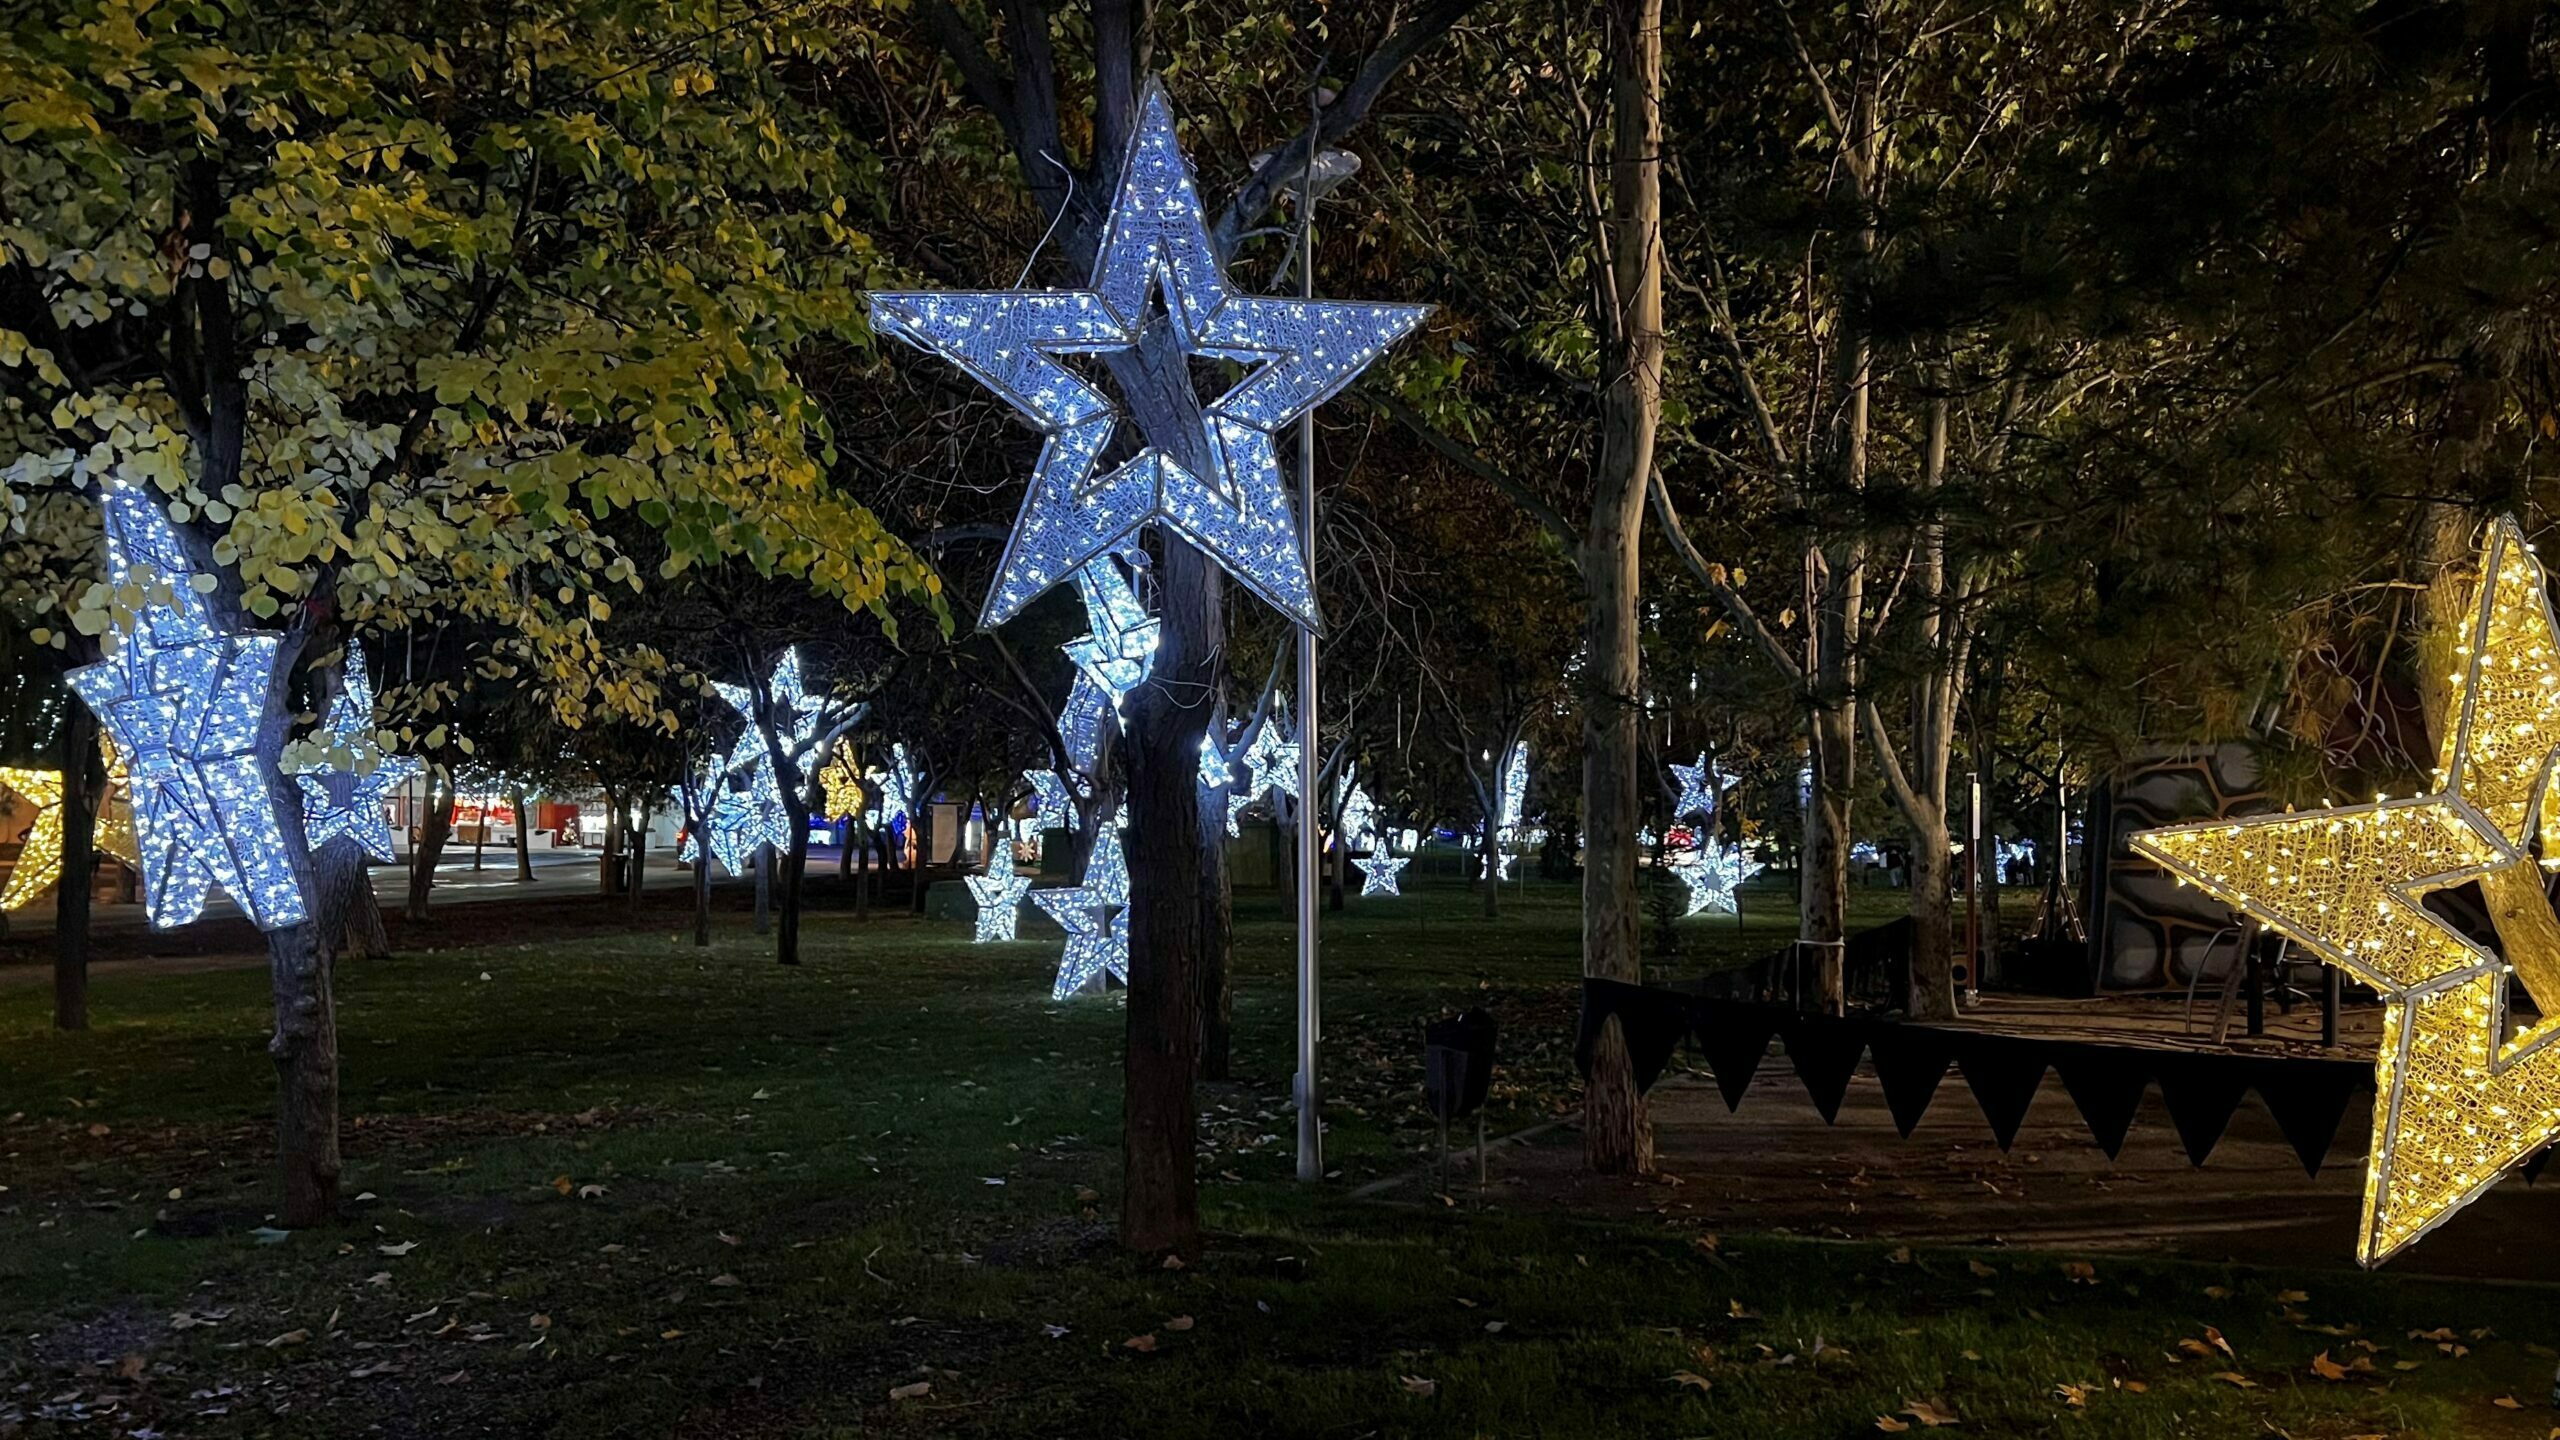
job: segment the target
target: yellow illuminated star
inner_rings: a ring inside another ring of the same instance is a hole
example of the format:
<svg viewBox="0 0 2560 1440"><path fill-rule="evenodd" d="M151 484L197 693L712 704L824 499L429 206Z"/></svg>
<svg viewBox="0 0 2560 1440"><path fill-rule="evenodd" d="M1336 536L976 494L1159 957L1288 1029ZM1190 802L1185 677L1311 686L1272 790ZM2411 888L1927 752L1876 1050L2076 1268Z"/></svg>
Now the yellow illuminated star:
<svg viewBox="0 0 2560 1440"><path fill-rule="evenodd" d="M2478 612L2457 653L2462 663L2433 793L2411 799L2145 831L2132 847L2378 990L2386 1002L2358 1257L2368 1267L2392 1257L2560 1136L2560 934L2536 863L2555 744L2560 744L2560 631L2550 607L2544 573L2511 520L2501 520L2488 538ZM2424 905L2426 894L2477 881L2505 957L2476 944ZM2515 973L2555 1016L2507 1035L2507 978Z"/></svg>
<svg viewBox="0 0 2560 1440"><path fill-rule="evenodd" d="M60 805L63 788L60 772L0 767L0 786L36 808L4 890L0 888L0 913L22 908L57 880L61 868L62 815Z"/></svg>
<svg viewBox="0 0 2560 1440"><path fill-rule="evenodd" d="M853 762L851 750L847 749L838 753L834 759L819 772L825 798L826 818L831 820L859 816L868 804L861 775Z"/></svg>

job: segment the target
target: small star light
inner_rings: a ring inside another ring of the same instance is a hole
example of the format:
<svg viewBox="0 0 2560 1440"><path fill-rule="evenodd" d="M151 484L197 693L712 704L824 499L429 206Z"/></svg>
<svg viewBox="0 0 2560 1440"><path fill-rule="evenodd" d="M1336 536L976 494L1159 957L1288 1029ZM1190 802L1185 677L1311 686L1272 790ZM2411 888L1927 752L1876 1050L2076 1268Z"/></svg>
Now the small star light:
<svg viewBox="0 0 2560 1440"><path fill-rule="evenodd" d="M1034 789L1037 827L1042 830L1073 828L1075 821L1075 808L1066 782L1052 770L1042 769L1021 772Z"/></svg>
<svg viewBox="0 0 2560 1440"><path fill-rule="evenodd" d="M1678 780L1681 788L1672 812L1674 818L1713 814L1717 800L1716 775L1705 754L1701 752L1696 765L1688 766L1673 764L1668 767Z"/></svg>
<svg viewBox="0 0 2560 1440"><path fill-rule="evenodd" d="M979 943L1015 940L1019 907L1031 887L1031 877L1017 876L1011 842L999 840L984 874L966 877L965 883L977 903L974 942Z"/></svg>
<svg viewBox="0 0 2560 1440"><path fill-rule="evenodd" d="M1082 883L1075 887L1031 891L1030 899L1068 931L1068 940L1053 990L1053 1000L1064 1000L1107 972L1126 982L1129 957L1124 915L1129 895L1129 878L1117 825L1104 825L1099 829Z"/></svg>
<svg viewBox="0 0 2560 1440"><path fill-rule="evenodd" d="M194 582L209 578L194 566L155 500L111 479L101 489L109 585L135 599L107 659L69 672L68 681L98 717L128 764L141 876L150 922L159 929L184 924L200 915L210 888L219 884L261 930L285 928L308 918L303 885L308 851L288 837L273 777L289 720L280 702L289 663L277 634L232 632Z"/></svg>
<svg viewBox="0 0 2560 1440"><path fill-rule="evenodd" d="M314 853L336 838L348 838L370 857L387 863L396 857L385 808L391 793L424 768L416 759L385 753L373 729L374 693L360 646L348 645L342 685L327 714L323 727L330 738L330 758L298 775L307 844Z"/></svg>
<svg viewBox="0 0 2560 1440"><path fill-rule="evenodd" d="M1274 792L1294 797L1299 793L1300 746L1289 735L1283 717L1287 710L1286 695L1275 697L1275 704L1260 726L1242 758L1250 772L1250 790L1253 795Z"/></svg>
<svg viewBox="0 0 2560 1440"><path fill-rule="evenodd" d="M985 627L1010 619L1034 598L1153 522L1199 546L1246 586L1308 628L1317 626L1315 597L1305 567L1297 520L1271 435L1337 392L1420 322L1428 307L1258 297L1235 293L1212 248L1195 181L1177 146L1172 110L1160 83L1150 80L1139 99L1139 113L1087 290L873 293L869 311L873 328L954 362L1022 412L1046 435L1025 501L980 618ZM1154 347L1254 366L1235 387L1204 405L1186 396L1146 431L1146 446L1120 467L1094 473L1120 417L1106 397L1071 371L1058 357L1130 351L1151 335Z"/></svg>
<svg viewBox="0 0 2560 1440"><path fill-rule="evenodd" d="M1689 903L1683 917L1704 913L1735 914L1738 908L1737 886L1763 868L1738 848L1705 848L1692 853L1689 858L1673 863L1670 868L1690 887Z"/></svg>
<svg viewBox="0 0 2560 1440"><path fill-rule="evenodd" d="M60 877L61 864L63 779L59 772L0 767L0 786L36 808L5 888L0 888L0 913L24 907Z"/></svg>
<svg viewBox="0 0 2560 1440"><path fill-rule="evenodd" d="M848 748L838 752L820 772L819 777L825 798L828 819L841 819L861 815L867 807L868 793Z"/></svg>
<svg viewBox="0 0 2560 1440"><path fill-rule="evenodd" d="M2434 792L2408 799L2172 827L2134 835L2133 848L2379 991L2386 1004L2357 1258L2375 1266L2418 1239L2560 1136L2560 944L2535 856L2560 724L2560 626L2555 626L2543 572L2510 518L2493 526L2484 555L2478 612L2455 650L2461 664ZM2477 883L2505 951L2503 960L2425 907L2427 893ZM2504 1041L2510 966L2541 1004L2544 1016Z"/></svg>
<svg viewBox="0 0 2560 1440"><path fill-rule="evenodd" d="M1411 857L1394 857L1382 844L1368 855L1355 858L1353 863L1364 872L1365 878L1361 893L1365 896L1400 896L1399 877Z"/></svg>

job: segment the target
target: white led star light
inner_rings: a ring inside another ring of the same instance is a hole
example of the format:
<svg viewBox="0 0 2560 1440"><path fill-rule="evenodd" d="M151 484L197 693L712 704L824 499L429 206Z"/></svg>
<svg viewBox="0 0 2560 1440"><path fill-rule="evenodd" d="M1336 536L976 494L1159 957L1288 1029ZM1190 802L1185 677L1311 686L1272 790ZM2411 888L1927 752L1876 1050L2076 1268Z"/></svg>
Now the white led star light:
<svg viewBox="0 0 2560 1440"><path fill-rule="evenodd" d="M893 742L891 749L891 770L876 776L884 798L874 827L885 830L903 819L913 823L914 809L925 801L919 793L921 782L903 742Z"/></svg>
<svg viewBox="0 0 2560 1440"><path fill-rule="evenodd" d="M1064 1000L1106 973L1127 982L1128 954L1125 914L1129 892L1129 878L1117 825L1100 826L1082 883L1075 887L1031 891L1030 899L1068 931L1068 940L1053 990L1053 1000Z"/></svg>
<svg viewBox="0 0 2560 1440"><path fill-rule="evenodd" d="M1673 818L1712 814L1718 801L1715 770L1702 751L1695 765L1687 766L1672 764L1668 767L1680 784L1680 792L1672 812Z"/></svg>
<svg viewBox="0 0 2560 1440"><path fill-rule="evenodd" d="M1763 867L1738 848L1703 848L1669 866L1688 886L1690 893L1685 917L1702 913L1735 914L1738 908L1737 887Z"/></svg>
<svg viewBox="0 0 2560 1440"><path fill-rule="evenodd" d="M1075 822L1075 808L1066 782L1052 769L1023 770L1023 778L1031 784L1035 799L1035 821L1039 830L1072 829Z"/></svg>
<svg viewBox="0 0 2560 1440"><path fill-rule="evenodd" d="M1273 793L1296 797L1299 792L1300 746L1290 735L1284 717L1288 713L1287 696L1279 695L1242 757L1250 772L1250 792L1256 796Z"/></svg>
<svg viewBox="0 0 2560 1440"><path fill-rule="evenodd" d="M101 493L109 584L121 594L146 583L151 591L121 622L106 660L71 671L67 680L96 714L127 762L147 916L158 929L184 924L200 915L211 887L218 885L264 931L305 921L307 850L286 828L298 818L271 783L290 719L281 702L290 661L278 635L235 632L194 583L201 575L155 501L118 481L107 480Z"/></svg>
<svg viewBox="0 0 2560 1440"><path fill-rule="evenodd" d="M1364 872L1365 878L1361 893L1365 896L1400 896L1399 876L1411 858L1392 856L1382 844L1368 855L1356 858L1353 863Z"/></svg>
<svg viewBox="0 0 2560 1440"><path fill-rule="evenodd" d="M424 768L417 759L385 753L373 727L375 697L361 648L351 643L347 648L341 689L325 717L324 728L330 739L331 758L295 776L302 795L306 842L314 854L334 839L346 838L375 860L388 862L396 858L386 807L391 794Z"/></svg>
<svg viewBox="0 0 2560 1440"><path fill-rule="evenodd" d="M977 904L974 943L1010 941L1016 938L1019 906L1033 884L1029 876L1017 876L1011 842L1000 840L994 845L992 857L983 875L966 877L965 883Z"/></svg>
<svg viewBox="0 0 2560 1440"><path fill-rule="evenodd" d="M1087 290L874 293L869 306L873 328L954 362L1017 408L1048 436L980 623L1000 625L1042 593L1153 522L1195 544L1266 601L1313 630L1318 616L1293 508L1271 435L1335 393L1420 322L1428 307L1255 297L1234 292L1211 245L1195 181L1177 146L1172 110L1159 82L1148 82ZM1094 473L1119 417L1107 398L1068 369L1059 356L1135 351L1144 340L1152 358L1173 350L1254 366L1238 385L1204 406L1191 396L1168 397L1143 449L1115 470Z"/></svg>

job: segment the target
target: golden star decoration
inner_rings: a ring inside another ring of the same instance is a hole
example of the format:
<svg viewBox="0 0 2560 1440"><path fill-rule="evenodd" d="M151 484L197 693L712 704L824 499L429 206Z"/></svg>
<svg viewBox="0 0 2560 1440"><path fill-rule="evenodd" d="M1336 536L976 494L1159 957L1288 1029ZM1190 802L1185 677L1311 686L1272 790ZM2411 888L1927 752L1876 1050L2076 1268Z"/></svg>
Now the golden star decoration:
<svg viewBox="0 0 2560 1440"><path fill-rule="evenodd" d="M2560 1015L2507 1035L2507 979L2518 974L2546 1007L2560 1008L2560 937L2537 861L2549 774L2560 737L2560 625L2555 625L2543 571L2511 519L2499 521L2488 538L2477 617L2456 653L2462 664L2434 793L2410 799L2167 828L2134 835L2133 848L2379 991L2385 1002L2383 1039L2376 1063L2377 1100L2357 1252L2361 1264L2376 1266L2431 1230L2560 1135ZM2504 958L2469 939L2423 904L2426 894L2475 882L2495 923Z"/></svg>
<svg viewBox="0 0 2560 1440"><path fill-rule="evenodd" d="M866 807L867 800L862 777L853 763L850 749L838 754L819 774L825 798L826 818L831 820L860 816Z"/></svg>
<svg viewBox="0 0 2560 1440"><path fill-rule="evenodd" d="M62 818L60 806L63 788L60 771L0 767L0 787L36 809L4 887L0 885L0 913L22 909L58 881L61 868ZM96 832L98 849L132 866L137 862L129 807L124 791L126 777L122 763L109 751L109 794Z"/></svg>

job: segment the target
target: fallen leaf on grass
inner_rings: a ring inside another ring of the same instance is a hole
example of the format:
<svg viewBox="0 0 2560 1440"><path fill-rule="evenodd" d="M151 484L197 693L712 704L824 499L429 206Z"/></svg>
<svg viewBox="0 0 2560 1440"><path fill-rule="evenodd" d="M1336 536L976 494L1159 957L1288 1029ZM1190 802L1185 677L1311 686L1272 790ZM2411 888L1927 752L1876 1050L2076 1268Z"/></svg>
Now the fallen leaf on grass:
<svg viewBox="0 0 2560 1440"><path fill-rule="evenodd" d="M2225 1371L2216 1373L2210 1378L2228 1383L2240 1389L2258 1388L2256 1382L2237 1372Z"/></svg>
<svg viewBox="0 0 2560 1440"><path fill-rule="evenodd" d="M2000 1273L1996 1268L1978 1260L1969 1260L1968 1265L1969 1271L1974 1277L1988 1279L1996 1276Z"/></svg>
<svg viewBox="0 0 2560 1440"><path fill-rule="evenodd" d="M2074 1261L2064 1263L2059 1267L2064 1276L2073 1283L2095 1285L2099 1283L2094 1266L2088 1262Z"/></svg>
<svg viewBox="0 0 2560 1440"><path fill-rule="evenodd" d="M2087 1387L2066 1383L2059 1383L2056 1387L2056 1395L2070 1408L2085 1408L2087 1401Z"/></svg>
<svg viewBox="0 0 2560 1440"><path fill-rule="evenodd" d="M1143 1353L1152 1353L1157 1350L1159 1341L1154 1334L1150 1333L1131 1337L1122 1342L1122 1348Z"/></svg>
<svg viewBox="0 0 2560 1440"><path fill-rule="evenodd" d="M2276 1298L2279 1304L2292 1304L2296 1305L2306 1303L2309 1298L2307 1292L2296 1290L2280 1291Z"/></svg>
<svg viewBox="0 0 2560 1440"><path fill-rule="evenodd" d="M1713 1383L1705 1377L1688 1370L1673 1372L1667 1379L1680 1386L1693 1387L1702 1392L1710 1391Z"/></svg>
<svg viewBox="0 0 2560 1440"><path fill-rule="evenodd" d="M927 1380L894 1387L888 1393L888 1398L892 1401L902 1401L922 1398L931 1394L932 1386Z"/></svg>
<svg viewBox="0 0 2560 1440"><path fill-rule="evenodd" d="M1185 1262L1177 1254L1169 1254L1164 1257L1161 1268L1168 1271L1180 1271L1186 1268Z"/></svg>
<svg viewBox="0 0 2560 1440"><path fill-rule="evenodd" d="M1164 1328L1169 1331L1180 1332L1186 1332L1192 1329L1195 1323L1193 1317L1186 1315L1174 1317L1164 1322Z"/></svg>
<svg viewBox="0 0 2560 1440"><path fill-rule="evenodd" d="M2502 1395L2493 1399L2491 1403L2498 1408L2513 1410L2520 1410L2523 1405L2511 1396Z"/></svg>
<svg viewBox="0 0 2560 1440"><path fill-rule="evenodd" d="M1909 1424L1889 1416L1880 1415L1875 1418L1875 1428L1882 1433L1905 1433L1911 1429Z"/></svg>
<svg viewBox="0 0 2560 1440"><path fill-rule="evenodd" d="M1900 1413L1909 1416L1927 1428L1951 1427L1962 1423L1953 1412L1940 1408L1934 1401L1906 1399L1904 1407Z"/></svg>
<svg viewBox="0 0 2560 1440"><path fill-rule="evenodd" d="M266 1348L275 1349L303 1344L309 1340L310 1336L308 1329L294 1329L275 1336L264 1342Z"/></svg>
<svg viewBox="0 0 2560 1440"><path fill-rule="evenodd" d="M1411 1375L1404 1375L1399 1378L1403 1387L1409 1394L1422 1397L1430 1397L1436 1395L1438 1381L1432 1379Z"/></svg>
<svg viewBox="0 0 2560 1440"><path fill-rule="evenodd" d="M571 1176L565 1174L554 1177L550 1182L550 1186L555 1192L564 1197L570 1196L576 1187Z"/></svg>
<svg viewBox="0 0 2560 1440"><path fill-rule="evenodd" d="M2130 1393L2138 1394L2147 1393L2148 1388L2147 1383L2136 1380L2125 1380L2120 1382L2120 1388Z"/></svg>
<svg viewBox="0 0 2560 1440"><path fill-rule="evenodd" d="M419 1242L413 1241L405 1241L400 1243L377 1245L377 1252L385 1256L395 1258L404 1257L416 1249Z"/></svg>
<svg viewBox="0 0 2560 1440"><path fill-rule="evenodd" d="M1886 1256L1888 1263L1899 1265L1911 1264L1912 1254L1909 1247L1897 1247Z"/></svg>
<svg viewBox="0 0 2560 1440"><path fill-rule="evenodd" d="M263 1245L270 1245L283 1243L291 1238L291 1232L271 1226L260 1226L252 1229L249 1233L256 1243Z"/></svg>
<svg viewBox="0 0 2560 1440"><path fill-rule="evenodd" d="M741 1284L737 1277L727 1272L716 1276L707 1283L711 1286L717 1288L734 1288Z"/></svg>

